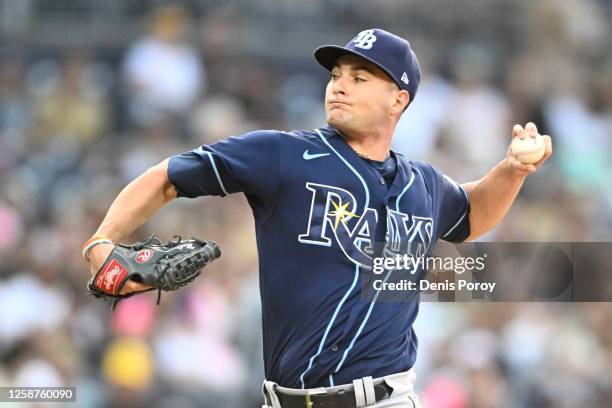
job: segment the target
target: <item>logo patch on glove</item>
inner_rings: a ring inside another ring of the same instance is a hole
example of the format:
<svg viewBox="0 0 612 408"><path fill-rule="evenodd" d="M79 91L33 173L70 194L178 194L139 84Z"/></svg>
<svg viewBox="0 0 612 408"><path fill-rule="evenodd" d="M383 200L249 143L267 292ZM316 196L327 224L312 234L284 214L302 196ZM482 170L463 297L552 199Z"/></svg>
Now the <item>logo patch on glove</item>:
<svg viewBox="0 0 612 408"><path fill-rule="evenodd" d="M144 263L149 260L152 256L154 252L150 249L143 249L136 255L135 260L138 263Z"/></svg>
<svg viewBox="0 0 612 408"><path fill-rule="evenodd" d="M105 267L98 276L95 283L99 288L103 288L107 291L111 293L116 294L120 284L128 272L126 268L122 266L119 262L113 259Z"/></svg>

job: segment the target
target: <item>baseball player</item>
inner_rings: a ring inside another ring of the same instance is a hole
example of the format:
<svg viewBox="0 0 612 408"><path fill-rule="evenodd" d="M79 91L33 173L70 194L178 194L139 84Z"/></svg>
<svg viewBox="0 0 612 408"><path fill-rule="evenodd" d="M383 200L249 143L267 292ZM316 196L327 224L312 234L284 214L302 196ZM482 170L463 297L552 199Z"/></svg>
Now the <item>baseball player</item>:
<svg viewBox="0 0 612 408"><path fill-rule="evenodd" d="M284 408L363 407L420 407L413 386L417 339L412 327L418 311L418 302L378 302L360 297L360 276L371 267L373 257L407 253L430 253L438 239L456 242L473 239L492 229L504 217L524 182L552 153L550 137L544 136L547 151L539 162L526 166L509 153L481 180L459 185L428 163L413 161L389 149L397 122L417 94L420 78L419 63L407 40L380 29L363 30L344 47L329 45L318 48L313 56L331 75L325 92L325 111L328 125L319 129L294 131L262 130L227 139L170 157L142 174L118 195L96 234L115 243L145 223L160 207L177 197L220 196L244 192L255 217L259 262L265 368L264 407ZM91 273L96 272L114 246L105 242L90 249ZM532 123L514 126L511 136L523 139L537 136L537 127ZM145 290L150 287L129 281L121 293Z"/></svg>

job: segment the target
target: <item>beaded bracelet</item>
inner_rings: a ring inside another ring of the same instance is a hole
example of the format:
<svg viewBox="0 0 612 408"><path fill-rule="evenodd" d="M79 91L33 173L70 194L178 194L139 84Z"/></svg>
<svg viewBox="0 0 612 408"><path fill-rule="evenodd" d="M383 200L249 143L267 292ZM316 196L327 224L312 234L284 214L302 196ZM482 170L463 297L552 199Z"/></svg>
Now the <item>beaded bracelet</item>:
<svg viewBox="0 0 612 408"><path fill-rule="evenodd" d="M113 244L113 243L108 237L104 236L93 236L93 237L86 241L82 248L82 256L88 261L89 261L88 254L89 251L94 247L100 244Z"/></svg>

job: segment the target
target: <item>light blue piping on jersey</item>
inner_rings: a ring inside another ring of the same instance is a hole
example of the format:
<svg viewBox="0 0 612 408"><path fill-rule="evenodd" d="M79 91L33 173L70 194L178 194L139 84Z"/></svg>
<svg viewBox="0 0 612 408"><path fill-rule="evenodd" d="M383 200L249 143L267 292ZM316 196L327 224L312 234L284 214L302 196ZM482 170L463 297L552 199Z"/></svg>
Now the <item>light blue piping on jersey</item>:
<svg viewBox="0 0 612 408"><path fill-rule="evenodd" d="M396 212L399 212L399 203L402 197L407 191L410 187L414 180L415 174L414 176L414 172L411 172L411 178L409 182L398 196L396 200Z"/></svg>
<svg viewBox="0 0 612 408"><path fill-rule="evenodd" d="M208 156L213 168L215 174L222 190L225 195L229 195L225 188L215 163L212 155L209 151L205 151L205 152Z"/></svg>
<svg viewBox="0 0 612 408"><path fill-rule="evenodd" d="M444 234L442 238L445 238L455 230L462 222L466 216L467 214L467 208L466 206L466 210L464 213L453 227ZM469 204L469 198L465 190L462 186L459 185L459 187L462 191L465 197Z"/></svg>
<svg viewBox="0 0 612 408"><path fill-rule="evenodd" d="M301 385L303 390L305 387L304 376L312 367L315 358L319 356L322 351L324 345L327 337L340 310L349 295L357 284L360 268L358 264L356 264L354 278L352 284L337 306L329 322L319 345L317 352L310 358L308 367L306 369L300 376ZM361 182L364 188L366 197L363 212L365 212L369 204L369 191L363 178L350 163L335 150L318 129L315 129L316 132L324 143L328 146L357 177ZM330 375L330 380L332 380Z"/></svg>
<svg viewBox="0 0 612 408"><path fill-rule="evenodd" d="M334 152L357 177L361 182L364 188L366 197L364 207L364 214L369 205L369 191L366 184L364 179L348 161L337 152L325 138L322 134L319 129L315 129L317 133L325 144Z"/></svg>
<svg viewBox="0 0 612 408"><path fill-rule="evenodd" d="M312 367L315 358L319 356L322 351L324 343L335 320L342 306L355 286L358 280L359 272L359 267L357 264L355 267L355 272L353 281L349 289L345 294L341 300L336 308L320 342L319 347L315 355L310 358L308 367L300 376L301 386L303 390L305 387L304 376Z"/></svg>
<svg viewBox="0 0 612 408"><path fill-rule="evenodd" d="M375 304L380 293L378 289L368 309L368 311L357 332L353 338L349 346L345 351L341 360L334 372L337 373L341 368L345 361L348 354L355 344L357 339L361 333L370 316L372 310ZM399 212L399 202L403 194L409 189L413 182L415 177L412 171L410 181L398 196L396 200L396 211ZM386 283L391 274L393 270L390 270L385 277L382 284Z"/></svg>

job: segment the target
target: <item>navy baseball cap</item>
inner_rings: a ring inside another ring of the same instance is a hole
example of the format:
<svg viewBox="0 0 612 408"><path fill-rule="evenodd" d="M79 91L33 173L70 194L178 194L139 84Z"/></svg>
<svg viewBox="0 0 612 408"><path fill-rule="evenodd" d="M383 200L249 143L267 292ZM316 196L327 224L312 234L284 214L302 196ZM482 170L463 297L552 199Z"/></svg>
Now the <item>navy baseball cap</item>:
<svg viewBox="0 0 612 408"><path fill-rule="evenodd" d="M314 57L322 66L331 71L339 57L350 54L359 56L373 63L386 72L399 88L408 91L410 96L409 104L413 101L419 86L421 73L417 58L408 41L381 29L375 28L362 31L344 47L333 45L327 45L317 48L314 53Z"/></svg>

